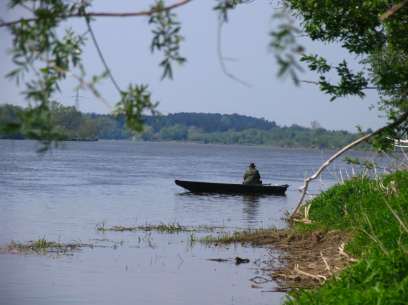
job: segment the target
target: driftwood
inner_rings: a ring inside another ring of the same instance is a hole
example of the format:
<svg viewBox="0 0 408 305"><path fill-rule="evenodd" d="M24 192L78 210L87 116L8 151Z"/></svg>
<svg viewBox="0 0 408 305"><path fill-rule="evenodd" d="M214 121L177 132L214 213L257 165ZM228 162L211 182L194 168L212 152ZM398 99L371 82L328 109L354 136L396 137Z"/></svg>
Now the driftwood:
<svg viewBox="0 0 408 305"><path fill-rule="evenodd" d="M382 127L371 133L365 135L361 137L339 150L320 166L320 168L311 176L310 176L305 179L303 187L300 189L302 192L300 199L295 209L288 220L293 220L297 214L300 208L307 193L309 183L319 177L320 175L330 164L344 153L352 148L365 141L366 141L374 136L382 133L387 129L391 128L395 128L408 119L408 112L404 112L398 119L391 123L387 125Z"/></svg>

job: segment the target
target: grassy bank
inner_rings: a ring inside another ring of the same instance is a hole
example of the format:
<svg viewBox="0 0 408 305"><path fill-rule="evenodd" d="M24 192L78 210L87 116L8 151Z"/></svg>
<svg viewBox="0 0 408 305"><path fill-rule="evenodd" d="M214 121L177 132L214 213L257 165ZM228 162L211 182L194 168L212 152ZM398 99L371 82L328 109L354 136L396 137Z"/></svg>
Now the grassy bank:
<svg viewBox="0 0 408 305"><path fill-rule="evenodd" d="M378 179L371 180L367 178L355 178L341 185L336 186L325 192L313 200L309 213L312 224L308 225L299 224L295 226L295 230L301 232L337 230L350 233L351 238L345 247L345 251L358 258L358 262L351 265L317 289L296 291L291 294L292 298L285 303L295 305L306 304L407 304L408 296L408 171L400 171Z"/></svg>
<svg viewBox="0 0 408 305"><path fill-rule="evenodd" d="M408 171L401 171L376 179L370 179L366 177L356 177L321 194L311 201L308 224L298 222L286 230L264 229L238 232L205 237L200 242L218 245L237 243L266 246L282 250L281 264L271 263L272 276L282 287L290 290L289 297L285 302L286 305L371 304L408 304Z"/></svg>

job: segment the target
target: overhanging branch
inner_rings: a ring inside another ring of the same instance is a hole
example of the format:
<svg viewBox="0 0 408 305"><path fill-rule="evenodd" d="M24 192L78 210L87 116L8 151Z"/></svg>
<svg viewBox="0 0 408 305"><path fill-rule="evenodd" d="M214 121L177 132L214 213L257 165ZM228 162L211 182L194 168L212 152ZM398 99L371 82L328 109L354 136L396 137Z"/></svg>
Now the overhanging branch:
<svg viewBox="0 0 408 305"><path fill-rule="evenodd" d="M316 85L320 85L320 82L316 81L306 80L302 80L299 82L303 83ZM361 88L365 90L366 89L380 90L379 89L378 87L371 86L368 86Z"/></svg>
<svg viewBox="0 0 408 305"><path fill-rule="evenodd" d="M243 80L242 80L230 72L228 70L225 63L225 57L223 56L222 47L222 29L224 22L220 16L218 21L217 36L217 53L219 62L222 70L225 75L235 81L249 88L252 86L247 82Z"/></svg>
<svg viewBox="0 0 408 305"><path fill-rule="evenodd" d="M194 0L180 0L175 3L162 8L161 9L155 8L148 10L132 12L85 12L87 13L76 12L71 14L67 14L59 16L59 18L63 19L83 17L122 17L120 18L129 17L149 17L153 14L162 11L169 11L192 2ZM10 21L0 21L0 27L9 27L18 24L22 22L31 22L36 21L40 18L36 17L30 18L21 18L16 20Z"/></svg>
<svg viewBox="0 0 408 305"><path fill-rule="evenodd" d="M87 27L98 54L108 74L111 81L118 92L119 94L120 95L122 91L118 83L114 77L110 68L107 63L100 47L93 30L90 23L90 21L87 17L86 21Z"/></svg>

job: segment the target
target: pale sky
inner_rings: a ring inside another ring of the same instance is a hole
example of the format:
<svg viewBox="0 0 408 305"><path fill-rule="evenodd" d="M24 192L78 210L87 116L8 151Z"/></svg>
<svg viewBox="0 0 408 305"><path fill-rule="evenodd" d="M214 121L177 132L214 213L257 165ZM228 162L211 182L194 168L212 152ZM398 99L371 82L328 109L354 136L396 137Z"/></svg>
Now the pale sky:
<svg viewBox="0 0 408 305"><path fill-rule="evenodd" d="M259 0L240 6L230 14L230 22L224 26L222 44L224 56L235 60L225 62L230 72L252 85L248 88L227 77L221 69L217 54L217 17L212 8L217 1L211 0L197 0L176 10L182 25L182 33L185 37L180 53L187 58L187 62L181 67L174 66L174 80L160 80L162 71L158 66L161 58L160 54L151 55L150 50L151 35L147 17L123 18L99 18L93 25L96 36L115 77L123 89L130 83L141 83L148 84L152 92L153 99L160 102L158 110L163 113L188 112L235 113L262 118L273 121L280 125L298 124L309 128L311 121L316 120L325 128L356 131L355 126L359 125L365 128L377 128L383 125L385 121L377 111L368 109L371 104L376 105L378 98L374 92L367 92L366 98L362 100L356 97L339 99L334 102L329 102L330 98L319 91L318 87L305 84L297 88L290 79L278 79L276 73L278 68L273 54L268 48L270 31L276 24L272 22L272 16L277 2ZM3 74L0 78L0 103L26 104L19 94L19 89L14 82L5 79L4 76L13 66L7 52L11 45L11 37L6 29L0 28L0 69ZM152 1L143 0L133 1L96 0L92 11L136 11L148 8ZM306 52L314 53L319 52L335 64L344 58L353 62L357 61L338 45L331 46L314 43L305 39ZM79 110L86 112L108 113L112 110L92 96L90 92L80 91ZM102 72L103 67L90 38L84 51L84 62L89 75ZM75 105L74 79L68 79L62 88L59 101L66 105ZM104 81L99 88L104 97L113 105L118 99L118 95L110 81ZM15 17L6 11L6 0L1 0L0 9L0 19L11 20ZM84 21L77 19L64 24L85 33ZM309 73L302 73L300 79L317 80L316 76Z"/></svg>

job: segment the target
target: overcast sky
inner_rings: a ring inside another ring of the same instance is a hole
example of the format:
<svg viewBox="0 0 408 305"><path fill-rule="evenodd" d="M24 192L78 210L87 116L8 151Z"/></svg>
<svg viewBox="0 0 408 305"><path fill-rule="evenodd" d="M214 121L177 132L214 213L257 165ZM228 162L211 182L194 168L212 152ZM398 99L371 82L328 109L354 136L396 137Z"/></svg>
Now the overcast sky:
<svg viewBox="0 0 408 305"><path fill-rule="evenodd" d="M297 88L290 79L280 79L276 77L277 65L273 55L268 48L270 30L276 25L271 20L276 5L270 1L258 0L241 6L231 13L230 22L224 26L222 37L222 47L224 56L235 60L225 62L231 73L251 84L249 88L227 77L221 69L217 54L217 17L212 8L215 4L215 0L197 0L176 10L182 25L182 33L185 37L181 52L188 60L183 66L174 68L174 80L160 80L162 70L157 66L161 58L160 54L152 55L149 51L151 36L147 18L100 18L93 25L95 33L114 75L121 87L125 88L129 83L148 84L152 91L154 100L160 101L158 110L163 113L187 112L236 113L268 119L282 125L297 124L310 127L310 122L315 120L328 129L343 129L354 131L357 124L365 128L379 128L385 121L376 110L369 110L369 106L376 103L378 99L374 92L367 92L366 99L346 98L329 103L329 97L321 93L315 85L303 85ZM132 1L95 0L94 11L135 11L147 8L153 2L144 0ZM335 63L345 59L357 62L338 45L330 46L303 40L307 51L314 53L319 52ZM16 85L2 76L0 80L0 103L25 104ZM113 109L106 106L86 91L80 91L79 110L87 112L108 113ZM13 67L7 52L11 45L11 37L3 27L0 31L0 67L3 75ZM84 61L89 77L94 73L102 72L103 68L93 45L89 39L84 55ZM75 105L74 79L68 79L58 97L60 102L66 105ZM119 98L111 82L105 81L100 86L100 91L112 106ZM9 1L2 0L0 6L0 18L10 20L16 17L7 12L5 3ZM83 20L74 20L64 24L82 32L86 31ZM315 80L316 76L309 73L302 73L301 79Z"/></svg>

